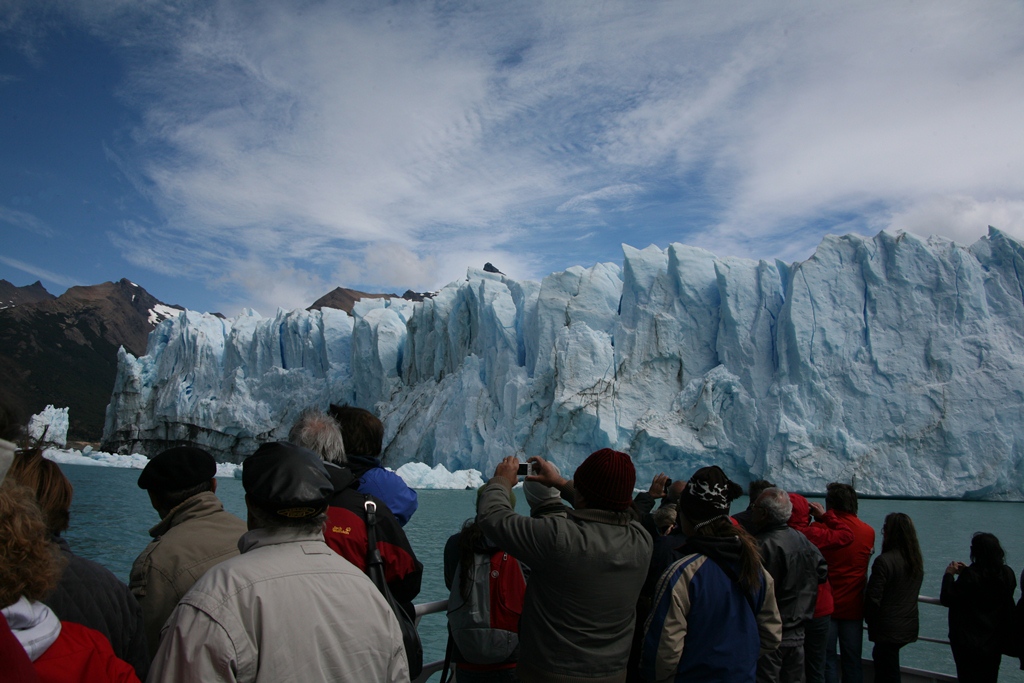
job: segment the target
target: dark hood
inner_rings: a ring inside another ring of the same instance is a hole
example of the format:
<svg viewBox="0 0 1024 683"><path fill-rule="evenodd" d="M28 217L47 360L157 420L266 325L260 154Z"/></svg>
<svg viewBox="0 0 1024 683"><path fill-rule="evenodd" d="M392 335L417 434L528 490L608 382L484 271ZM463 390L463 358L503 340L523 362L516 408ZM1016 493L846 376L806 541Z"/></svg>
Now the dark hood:
<svg viewBox="0 0 1024 683"><path fill-rule="evenodd" d="M734 536L722 537L692 536L687 538L685 544L676 551L682 556L697 553L703 554L720 564L727 564L734 567L740 563L742 545L740 539Z"/></svg>
<svg viewBox="0 0 1024 683"><path fill-rule="evenodd" d="M351 469L334 463L324 462L324 464L332 485L336 494L348 488L358 486L359 481Z"/></svg>
<svg viewBox="0 0 1024 683"><path fill-rule="evenodd" d="M371 456L353 455L347 455L348 466L352 473L356 478L360 478L366 471L383 466L379 458Z"/></svg>

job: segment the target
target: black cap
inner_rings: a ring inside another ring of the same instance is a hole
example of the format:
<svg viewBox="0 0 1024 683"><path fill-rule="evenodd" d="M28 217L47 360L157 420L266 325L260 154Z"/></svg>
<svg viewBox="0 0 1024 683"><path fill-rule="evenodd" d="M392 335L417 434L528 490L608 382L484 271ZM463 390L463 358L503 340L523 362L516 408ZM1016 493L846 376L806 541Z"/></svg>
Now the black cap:
<svg viewBox="0 0 1024 683"><path fill-rule="evenodd" d="M212 455L198 447L182 446L165 450L150 460L139 477L137 484L141 489L168 492L184 491L208 481L216 476L216 462Z"/></svg>
<svg viewBox="0 0 1024 683"><path fill-rule="evenodd" d="M333 487L323 463L318 455L312 451L287 442L265 443L243 462L243 487L250 501L263 511L288 519L301 519L319 515L327 509L327 502L333 493Z"/></svg>

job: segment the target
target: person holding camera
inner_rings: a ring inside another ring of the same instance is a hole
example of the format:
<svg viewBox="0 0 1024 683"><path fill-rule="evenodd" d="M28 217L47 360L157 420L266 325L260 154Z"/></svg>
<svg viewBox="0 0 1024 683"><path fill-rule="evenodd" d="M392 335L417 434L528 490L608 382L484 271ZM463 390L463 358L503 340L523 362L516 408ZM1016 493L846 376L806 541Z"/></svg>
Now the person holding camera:
<svg viewBox="0 0 1024 683"><path fill-rule="evenodd" d="M518 515L510 503L509 491L518 482L519 460L513 455L502 460L479 496L477 521L485 537L530 567L519 632L521 650L516 674L521 681L561 682L587 680L603 683L625 682L637 601L651 556L652 542L631 507L636 474L629 455L605 448L590 455L576 470L572 481L564 479L544 458L530 458L536 469L526 480L556 487L573 507L567 514L535 518Z"/></svg>
<svg viewBox="0 0 1024 683"><path fill-rule="evenodd" d="M943 576L940 598L941 604L948 607L949 639L959 680L983 683L997 681L1002 654L1001 647L1006 637L1006 617L1013 609L1013 597L1016 587L1016 574L1005 564L1005 553L997 537L991 533L977 532L972 538L970 554L971 565L954 560L947 567Z"/></svg>

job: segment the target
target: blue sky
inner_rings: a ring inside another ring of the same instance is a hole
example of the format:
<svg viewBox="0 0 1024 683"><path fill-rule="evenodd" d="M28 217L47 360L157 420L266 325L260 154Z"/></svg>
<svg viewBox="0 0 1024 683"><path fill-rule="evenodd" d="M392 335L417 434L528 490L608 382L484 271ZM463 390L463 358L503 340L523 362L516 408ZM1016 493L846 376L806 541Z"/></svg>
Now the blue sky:
<svg viewBox="0 0 1024 683"><path fill-rule="evenodd" d="M550 0L546 2L313 2L106 0L9 0L0 8L0 276L21 286L40 278L50 291L128 277L168 303L233 314L246 305L271 315L276 307L301 307L338 285L373 291L433 290L490 260L511 277L537 279L572 265L621 260L621 245L692 243L725 257L807 259L824 235L898 229L972 243L991 225L1024 239L1024 4L1017 2L724 3Z"/></svg>

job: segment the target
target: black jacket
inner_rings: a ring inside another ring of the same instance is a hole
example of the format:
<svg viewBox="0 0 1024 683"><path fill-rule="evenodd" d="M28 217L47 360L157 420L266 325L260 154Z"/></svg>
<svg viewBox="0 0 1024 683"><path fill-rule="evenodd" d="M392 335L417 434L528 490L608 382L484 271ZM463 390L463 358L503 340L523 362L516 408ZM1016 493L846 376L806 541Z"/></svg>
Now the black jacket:
<svg viewBox="0 0 1024 683"><path fill-rule="evenodd" d="M997 652L1003 637L1004 619L1013 606L1013 597L1016 587L1016 578L1012 569L1004 565L994 572L984 572L973 562L956 577L948 573L943 576L940 602L949 608L949 639L953 645L986 653Z"/></svg>
<svg viewBox="0 0 1024 683"><path fill-rule="evenodd" d="M884 552L874 560L865 593L864 613L868 628L869 639L873 642L905 645L917 641L919 628L918 601L923 576L915 577L909 575L907 564L901 554L893 551Z"/></svg>
<svg viewBox="0 0 1024 683"><path fill-rule="evenodd" d="M43 601L61 621L73 622L99 631L108 638L116 656L133 666L140 680L145 680L150 664L150 658L147 648L141 607L126 585L107 569L96 563L73 554L64 538L53 537L66 563L57 587Z"/></svg>
<svg viewBox="0 0 1024 683"><path fill-rule="evenodd" d="M801 533L782 523L769 526L760 531L755 537L761 550L763 566L773 578L775 585L775 595L782 621L783 644L803 641L804 623L812 618L819 585L827 580L827 565L820 551Z"/></svg>

